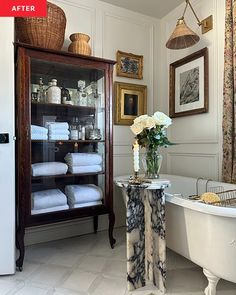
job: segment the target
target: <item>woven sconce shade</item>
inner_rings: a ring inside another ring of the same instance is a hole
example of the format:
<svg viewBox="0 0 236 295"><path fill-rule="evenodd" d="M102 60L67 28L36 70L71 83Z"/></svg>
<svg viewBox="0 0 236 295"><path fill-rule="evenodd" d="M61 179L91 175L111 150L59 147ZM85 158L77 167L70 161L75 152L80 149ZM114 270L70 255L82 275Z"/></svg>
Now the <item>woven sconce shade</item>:
<svg viewBox="0 0 236 295"><path fill-rule="evenodd" d="M183 18L180 18L177 23L176 27L166 44L166 47L170 49L182 49L190 47L197 43L200 39L200 37L187 26Z"/></svg>

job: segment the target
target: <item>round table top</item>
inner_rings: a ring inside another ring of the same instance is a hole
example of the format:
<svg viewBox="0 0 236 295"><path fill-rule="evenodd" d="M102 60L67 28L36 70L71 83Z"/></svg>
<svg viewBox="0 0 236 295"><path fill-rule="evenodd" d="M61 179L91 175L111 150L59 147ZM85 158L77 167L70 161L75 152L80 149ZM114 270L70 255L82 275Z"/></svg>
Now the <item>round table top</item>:
<svg viewBox="0 0 236 295"><path fill-rule="evenodd" d="M146 178L147 182L143 182L140 186L142 187L142 186L146 189L152 190L157 189L163 189L170 186L170 181L166 179L147 179ZM119 176L114 178L114 182L117 186L122 187L127 187L129 184L130 175L125 175L123 176ZM144 175L140 175L139 177L144 178Z"/></svg>

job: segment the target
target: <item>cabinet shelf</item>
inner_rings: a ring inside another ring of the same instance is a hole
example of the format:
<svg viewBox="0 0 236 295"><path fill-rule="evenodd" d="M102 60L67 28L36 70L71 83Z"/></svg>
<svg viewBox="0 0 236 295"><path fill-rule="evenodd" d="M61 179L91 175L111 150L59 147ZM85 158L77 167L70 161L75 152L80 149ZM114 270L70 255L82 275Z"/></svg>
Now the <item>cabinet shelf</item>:
<svg viewBox="0 0 236 295"><path fill-rule="evenodd" d="M64 143L62 144L66 143L70 144L71 143L103 143L106 141L102 140L31 140L32 143L59 143L57 144Z"/></svg>
<svg viewBox="0 0 236 295"><path fill-rule="evenodd" d="M70 173L59 175L40 176L32 176L32 180L50 179L53 178L69 178L82 176L86 176L101 175L106 173L104 171L100 171L100 172L81 173L73 173L75 174Z"/></svg>
<svg viewBox="0 0 236 295"><path fill-rule="evenodd" d="M94 114L96 110L96 108L95 107L85 106L70 105L64 104L43 103L41 103L43 102L31 102L32 107L32 111L38 110L42 112L51 113L63 112L64 113L72 112L74 113L89 114L87 115Z"/></svg>

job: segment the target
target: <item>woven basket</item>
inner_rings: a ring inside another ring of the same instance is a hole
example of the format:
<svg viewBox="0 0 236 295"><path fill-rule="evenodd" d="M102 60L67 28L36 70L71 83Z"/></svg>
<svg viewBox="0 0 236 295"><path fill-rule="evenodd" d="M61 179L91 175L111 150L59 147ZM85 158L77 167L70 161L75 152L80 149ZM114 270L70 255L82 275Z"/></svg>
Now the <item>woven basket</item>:
<svg viewBox="0 0 236 295"><path fill-rule="evenodd" d="M66 22L66 17L64 12L61 8L54 4L47 2L47 17L35 17L19 18L15 18L16 32L16 37L17 41L45 48L59 50L62 48L64 41Z"/></svg>

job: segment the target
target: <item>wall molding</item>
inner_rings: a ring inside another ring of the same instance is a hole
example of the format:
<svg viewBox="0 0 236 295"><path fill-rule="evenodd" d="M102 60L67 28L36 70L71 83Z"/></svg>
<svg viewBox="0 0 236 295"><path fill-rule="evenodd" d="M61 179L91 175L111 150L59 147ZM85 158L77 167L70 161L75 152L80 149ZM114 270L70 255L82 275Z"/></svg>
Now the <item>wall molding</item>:
<svg viewBox="0 0 236 295"><path fill-rule="evenodd" d="M81 4L75 1L61 0L53 0L53 2L57 3L61 3L67 5L88 11L91 15L91 19L92 19L90 26L91 36L90 43L93 54L95 51L95 42L96 38L95 34L96 20L96 8L92 7L94 6L90 6L82 4Z"/></svg>
<svg viewBox="0 0 236 295"><path fill-rule="evenodd" d="M182 152L167 152L167 170L168 174L170 174L172 173L171 168L171 161L172 161L174 157L180 157L185 158L183 157L189 158L193 158L191 159L198 158L205 158L211 160L214 166L213 168L212 166L212 171L214 175L214 180L218 180L219 178L219 171L218 167L219 155L218 153L206 153ZM186 176L188 176L187 174ZM193 168L194 170L194 167Z"/></svg>

